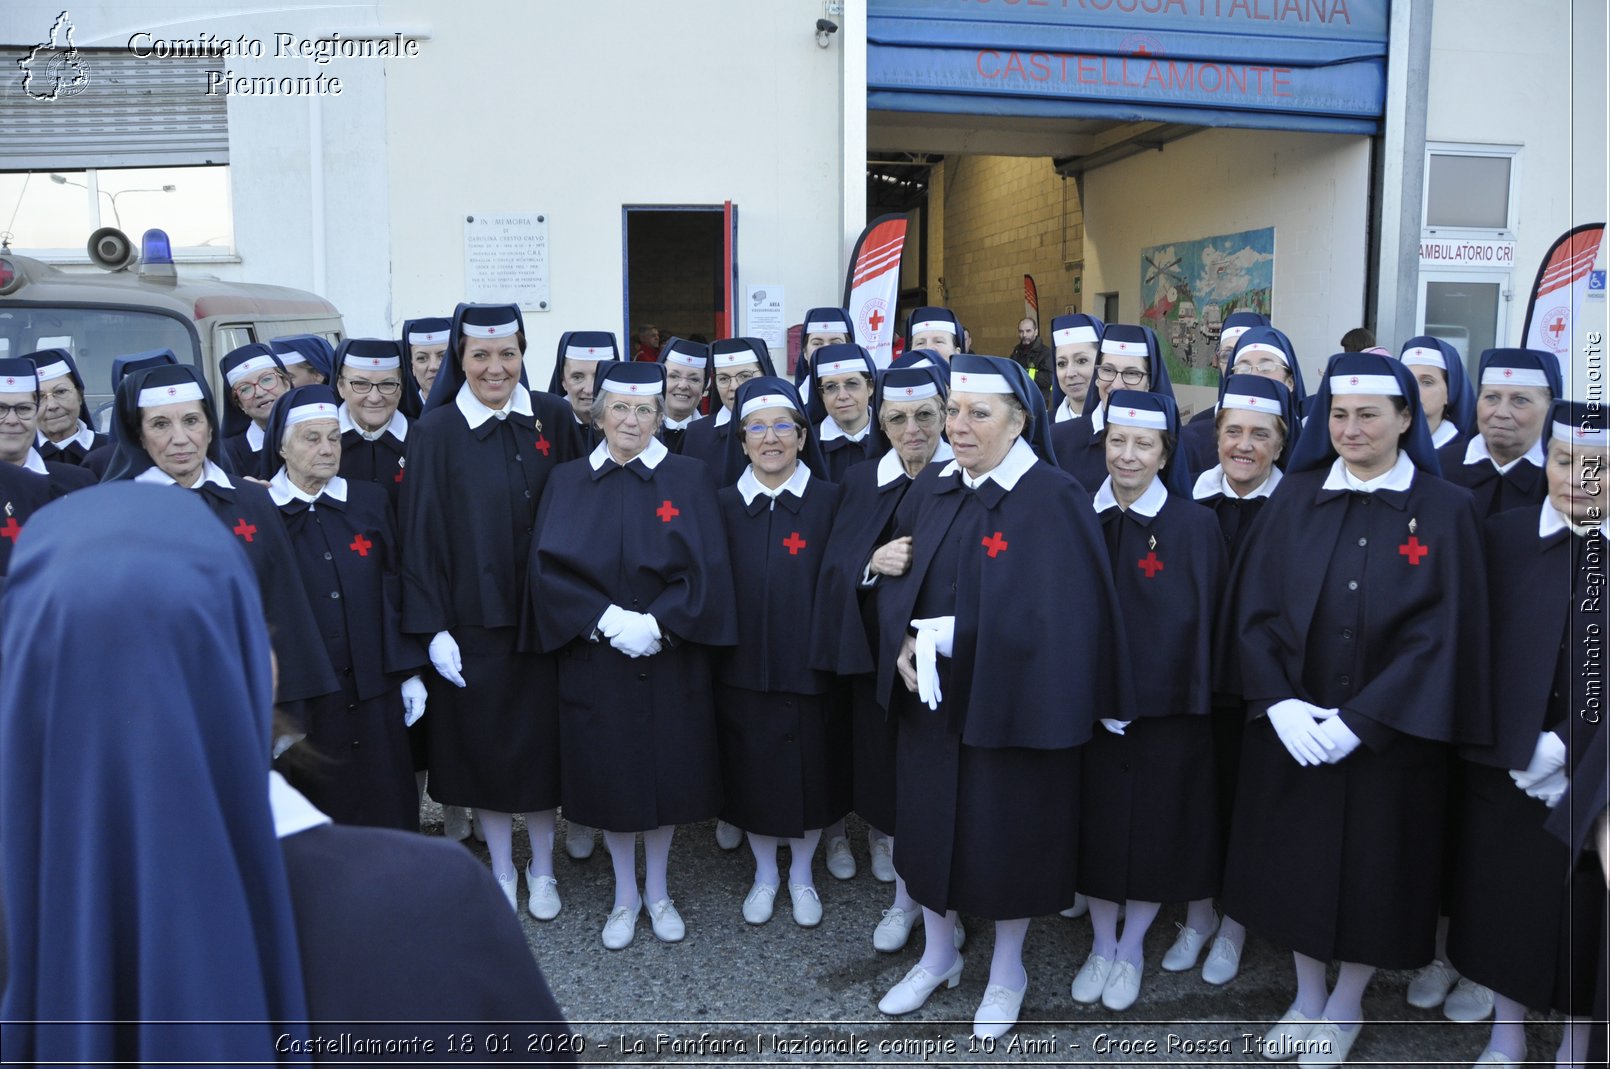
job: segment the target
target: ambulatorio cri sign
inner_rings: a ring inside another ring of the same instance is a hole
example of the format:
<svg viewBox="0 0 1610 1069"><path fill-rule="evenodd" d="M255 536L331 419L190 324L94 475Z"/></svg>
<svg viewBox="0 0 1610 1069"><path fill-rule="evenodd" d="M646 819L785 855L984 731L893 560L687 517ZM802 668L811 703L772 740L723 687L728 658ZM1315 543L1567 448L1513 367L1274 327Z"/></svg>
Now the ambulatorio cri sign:
<svg viewBox="0 0 1610 1069"><path fill-rule="evenodd" d="M1510 268L1514 265L1515 241L1474 239L1468 240L1434 239L1423 239L1420 243L1420 262L1422 266L1465 266Z"/></svg>

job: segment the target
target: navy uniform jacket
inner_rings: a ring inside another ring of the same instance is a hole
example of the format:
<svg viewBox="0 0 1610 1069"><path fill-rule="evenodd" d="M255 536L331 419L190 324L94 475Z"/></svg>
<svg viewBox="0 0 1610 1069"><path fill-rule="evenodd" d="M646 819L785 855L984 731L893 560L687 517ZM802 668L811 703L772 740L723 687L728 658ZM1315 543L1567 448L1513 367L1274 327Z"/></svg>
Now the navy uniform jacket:
<svg viewBox="0 0 1610 1069"><path fill-rule="evenodd" d="M566 401L548 394L531 392L533 418L511 413L506 420L490 418L473 430L455 403L442 404L422 416L410 430L408 474L403 483L398 536L402 549L402 629L409 634L429 634L464 626L485 628L518 627L525 599L527 567L539 500L555 468L576 454L576 425Z"/></svg>
<svg viewBox="0 0 1610 1069"><path fill-rule="evenodd" d="M1198 473L1209 470L1219 462L1216 437L1216 418L1219 410L1214 405L1194 414L1181 430L1177 452L1183 452L1193 472Z"/></svg>
<svg viewBox="0 0 1610 1069"><path fill-rule="evenodd" d="M1433 741L1483 745L1493 739L1487 692L1488 597L1478 522L1469 493L1418 470L1408 490L1361 494L1323 489L1329 465L1287 476L1262 511L1232 576L1234 633L1240 636L1241 690L1255 715L1289 696L1341 711L1344 723L1368 745L1379 750L1398 732Z"/></svg>
<svg viewBox="0 0 1610 1069"><path fill-rule="evenodd" d="M341 476L350 482L378 485L386 490L390 504L395 509L399 501L405 472L406 439L399 439L389 428L372 440L366 438L355 428L342 433Z"/></svg>
<svg viewBox="0 0 1610 1069"><path fill-rule="evenodd" d="M680 455L698 459L706 463L718 486L729 486L735 483L743 468L743 464L734 464L730 458L729 441L736 420L730 420L716 427L716 416L712 414L694 421L685 431L682 439Z"/></svg>
<svg viewBox="0 0 1610 1069"><path fill-rule="evenodd" d="M106 434L93 432L91 443L86 447L71 439L61 446L47 440L40 443L35 447L46 462L55 462L75 466L82 466L85 458L91 451L109 444L110 440Z"/></svg>
<svg viewBox="0 0 1610 1069"><path fill-rule="evenodd" d="M66 494L96 484L99 480L93 473L82 467L67 462L46 460L45 464L51 489L52 499L60 498Z"/></svg>
<svg viewBox="0 0 1610 1069"><path fill-rule="evenodd" d="M1072 476L1088 493L1093 494L1106 478L1108 473L1105 454L1104 431L1093 435L1090 417L1081 415L1073 419L1054 424L1051 430L1052 445L1058 467Z"/></svg>
<svg viewBox="0 0 1610 1069"><path fill-rule="evenodd" d="M1212 622L1222 593L1226 563L1218 524L1211 510L1172 493L1154 517L1112 506L1099 514L1110 557L1125 630L1132 655L1156 669L1135 674L1135 713L1140 717L1208 714L1211 698Z"/></svg>
<svg viewBox="0 0 1610 1069"><path fill-rule="evenodd" d="M869 427L867 434L858 442L845 437L826 440L821 438L819 428L813 429L827 466L826 477L829 481L836 483L842 482L846 474L857 464L865 460L876 460L887 448L876 427Z"/></svg>
<svg viewBox="0 0 1610 1069"><path fill-rule="evenodd" d="M7 573L12 550L23 527L31 516L52 499L51 487L48 479L17 465L0 463L0 520L0 577Z"/></svg>
<svg viewBox="0 0 1610 1069"><path fill-rule="evenodd" d="M1519 460L1506 474L1500 474L1490 459L1482 458L1472 465L1463 463L1470 438L1462 436L1437 450L1444 478L1453 483L1468 488L1474 496L1478 515L1485 518L1507 510L1540 505L1547 496L1546 478L1541 468L1525 459Z"/></svg>
<svg viewBox="0 0 1610 1069"><path fill-rule="evenodd" d="M775 499L760 493L746 506L737 487L724 487L719 493L736 589L744 593L737 601L737 647L725 654L718 678L725 684L754 691L820 695L828 691L828 676L809 667L803 642L816 616L818 582L841 493L835 484L812 475L801 497L787 490Z"/></svg>
<svg viewBox="0 0 1610 1069"><path fill-rule="evenodd" d="M224 461L223 465L232 475L249 475L255 477L260 468L261 460L259 450L252 450L244 432L240 434L224 438L220 443Z"/></svg>

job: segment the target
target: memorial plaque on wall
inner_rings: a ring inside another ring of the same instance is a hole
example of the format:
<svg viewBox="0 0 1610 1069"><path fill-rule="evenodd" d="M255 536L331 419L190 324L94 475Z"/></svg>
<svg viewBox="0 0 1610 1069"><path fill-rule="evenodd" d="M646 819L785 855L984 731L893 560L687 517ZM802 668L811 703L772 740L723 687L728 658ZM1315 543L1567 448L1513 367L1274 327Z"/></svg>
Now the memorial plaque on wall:
<svg viewBox="0 0 1610 1069"><path fill-rule="evenodd" d="M547 218L545 213L470 213L465 216L464 236L465 290L467 300L473 303L514 303L527 312L550 311L550 273Z"/></svg>

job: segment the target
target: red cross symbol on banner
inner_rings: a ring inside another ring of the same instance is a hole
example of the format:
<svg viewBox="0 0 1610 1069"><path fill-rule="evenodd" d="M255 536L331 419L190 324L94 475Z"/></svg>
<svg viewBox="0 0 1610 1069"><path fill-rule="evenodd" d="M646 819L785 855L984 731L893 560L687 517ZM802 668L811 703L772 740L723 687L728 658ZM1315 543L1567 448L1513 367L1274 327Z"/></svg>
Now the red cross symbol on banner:
<svg viewBox="0 0 1610 1069"><path fill-rule="evenodd" d="M551 450L551 445L543 435L539 435L533 446L547 458Z"/></svg>
<svg viewBox="0 0 1610 1069"><path fill-rule="evenodd" d="M1406 543L1398 547L1398 552L1408 558L1411 565L1417 566L1421 563L1421 559L1429 553L1429 547L1420 544L1416 536L1411 535Z"/></svg>
<svg viewBox="0 0 1610 1069"><path fill-rule="evenodd" d="M868 322L874 332L881 330L881 325L885 318L880 310L874 309L868 317Z"/></svg>
<svg viewBox="0 0 1610 1069"><path fill-rule="evenodd" d="M665 523L669 523L673 517L680 515L680 510L673 505L671 501L668 499L663 501L661 506L655 510L655 514Z"/></svg>
<svg viewBox="0 0 1610 1069"><path fill-rule="evenodd" d="M993 536L982 539L981 545L986 548L991 559L1007 549L1009 544L1002 536L1002 532L996 531Z"/></svg>
<svg viewBox="0 0 1610 1069"><path fill-rule="evenodd" d="M366 538L362 533L359 533L348 547L356 552L362 557L366 557L369 550L373 547L373 543Z"/></svg>
<svg viewBox="0 0 1610 1069"><path fill-rule="evenodd" d="M248 523L244 518L239 518L237 524L231 531L249 543L253 542L257 527Z"/></svg>
<svg viewBox="0 0 1610 1069"><path fill-rule="evenodd" d="M4 526L0 526L0 537L4 537L10 539L14 545L21 531L21 527L13 515L6 518Z"/></svg>
<svg viewBox="0 0 1610 1069"><path fill-rule="evenodd" d="M806 540L802 539L797 531L791 533L789 537L783 540L782 543L788 549L791 556L797 556L799 550L805 548L808 544Z"/></svg>
<svg viewBox="0 0 1610 1069"><path fill-rule="evenodd" d="M1546 328L1557 340L1566 328L1566 323L1563 316L1557 316L1553 323L1548 324Z"/></svg>
<svg viewBox="0 0 1610 1069"><path fill-rule="evenodd" d="M1155 551L1150 551L1146 557L1137 561L1137 566L1145 572L1147 580L1155 578L1155 574L1165 568L1165 564L1157 558Z"/></svg>

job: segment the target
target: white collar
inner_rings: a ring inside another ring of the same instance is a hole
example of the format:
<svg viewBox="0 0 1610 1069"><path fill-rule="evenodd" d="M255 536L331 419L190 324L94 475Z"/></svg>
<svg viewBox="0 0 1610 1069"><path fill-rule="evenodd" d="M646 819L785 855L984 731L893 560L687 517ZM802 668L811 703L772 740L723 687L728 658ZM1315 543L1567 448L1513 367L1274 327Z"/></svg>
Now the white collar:
<svg viewBox="0 0 1610 1069"><path fill-rule="evenodd" d="M202 484L209 482L226 489L233 489L234 485L221 467L206 458L201 477L192 489L199 489ZM178 485L176 480L154 464L136 477L132 481L157 485Z"/></svg>
<svg viewBox="0 0 1610 1069"><path fill-rule="evenodd" d="M1547 538L1561 531L1568 530L1575 536L1584 537L1596 531L1602 531L1600 527L1581 526L1574 524L1555 508L1549 500L1545 499L1542 503L1539 520L1538 532L1539 538Z"/></svg>
<svg viewBox="0 0 1610 1069"><path fill-rule="evenodd" d="M1090 417L1092 428L1092 437L1103 432L1105 425L1105 404L1099 403L1091 412Z"/></svg>
<svg viewBox="0 0 1610 1069"><path fill-rule="evenodd" d="M645 448L633 459L641 461L652 472L669 453L668 447L656 437L652 437ZM588 458L592 470L596 471L601 468L606 459L612 459L607 441L600 441Z"/></svg>
<svg viewBox="0 0 1610 1069"><path fill-rule="evenodd" d="M266 436L265 430L255 422L250 422L246 430L245 439L252 452L261 452Z"/></svg>
<svg viewBox="0 0 1610 1069"><path fill-rule="evenodd" d="M1323 485L1322 489L1373 493L1379 490L1406 491L1411 489L1415 468L1406 451L1400 449L1394 466L1383 474L1369 480L1360 480L1348 470L1344 461L1339 457L1335 460Z"/></svg>
<svg viewBox="0 0 1610 1069"><path fill-rule="evenodd" d="M700 418L700 414L696 408L691 415L682 420L676 420L666 415L663 420L663 429L672 430L682 430L688 427L691 423Z"/></svg>
<svg viewBox="0 0 1610 1069"><path fill-rule="evenodd" d="M1060 423L1069 421L1078 418L1079 414L1073 411L1070 400L1065 394L1056 409L1054 422Z"/></svg>
<svg viewBox="0 0 1610 1069"><path fill-rule="evenodd" d="M488 407L478 400L467 382L462 385L455 398L455 402L471 429L477 429L489 419L496 418L503 421L511 412L526 416L533 416L533 411L530 394L526 387L517 383L514 391L509 400L500 408L495 410Z"/></svg>
<svg viewBox="0 0 1610 1069"><path fill-rule="evenodd" d="M356 431L366 441L375 441L385 434L390 433L399 441L405 441L409 422L400 410L395 411L387 424L378 430L371 432L364 429L352 419L348 404L344 402L338 408L337 414L339 430L343 435L349 431Z"/></svg>
<svg viewBox="0 0 1610 1069"><path fill-rule="evenodd" d="M879 458L876 474L876 480L879 487L885 487L902 478L911 478L906 475L904 465L897 451L891 448ZM947 441L941 438L934 455L930 460L930 464L953 460L955 454Z"/></svg>
<svg viewBox="0 0 1610 1069"><path fill-rule="evenodd" d="M778 497L785 492L791 492L802 499L811 475L809 468L802 462L796 462L795 471L785 483L775 489L770 488L761 483L754 474L753 465L747 466L737 480L736 487L742 496L746 506L752 504L756 496L763 494L771 498L773 508Z"/></svg>
<svg viewBox="0 0 1610 1069"><path fill-rule="evenodd" d="M1246 500L1270 496L1284 475L1277 466L1271 466L1269 474L1264 483L1244 497L1236 493L1225 478L1221 464L1213 467L1200 475L1193 486L1192 495L1194 500L1205 500L1220 494L1229 500Z"/></svg>
<svg viewBox="0 0 1610 1069"><path fill-rule="evenodd" d="M274 822L276 838L282 839L323 824L332 823L331 818L318 809L277 771L270 771L268 779L268 796Z"/></svg>
<svg viewBox="0 0 1610 1069"><path fill-rule="evenodd" d="M95 432L80 418L75 433L57 444L59 449L70 443L75 443L86 450L90 448L93 442ZM42 446L51 440L41 431L36 431L37 445Z"/></svg>
<svg viewBox="0 0 1610 1069"><path fill-rule="evenodd" d="M282 467L270 481L268 488L271 497L277 506L283 506L294 500L304 501L311 505L316 501L318 496L327 495L333 499L344 503L347 499L347 484L345 479L339 476L331 478L319 495L311 495L290 480L287 469Z"/></svg>
<svg viewBox="0 0 1610 1069"><path fill-rule="evenodd" d="M1543 467L1544 457L1542 437L1530 447L1526 453L1505 465L1499 465L1492 457L1481 434L1473 434L1467 446L1464 460L1465 464L1475 464L1485 459L1491 463L1500 474L1506 474L1522 461L1528 462L1539 468Z"/></svg>
<svg viewBox="0 0 1610 1069"><path fill-rule="evenodd" d="M48 475L49 472L41 455L36 448L30 447L27 455L21 466L28 470L41 475Z"/></svg>
<svg viewBox="0 0 1610 1069"><path fill-rule="evenodd" d="M842 438L855 442L862 442L871 431L872 423L870 416L859 432L852 434L844 431L831 415L823 420L819 427L820 441L825 442Z"/></svg>
<svg viewBox="0 0 1610 1069"><path fill-rule="evenodd" d="M1014 443L1004 458L995 468L976 480L960 469L959 461L952 459L941 472L941 477L960 471L963 485L974 489L986 480L994 481L1008 491L1012 490L1020 479L1038 460L1032 448L1020 437Z"/></svg>
<svg viewBox="0 0 1610 1069"><path fill-rule="evenodd" d="M1152 481L1144 492L1129 506L1129 510L1148 517L1155 517L1161 510L1167 500L1168 492L1161 478L1154 474ZM1093 500L1094 509L1098 513L1120 506L1111 487L1111 475L1103 481Z"/></svg>
<svg viewBox="0 0 1610 1069"><path fill-rule="evenodd" d="M1433 446L1439 448L1447 444L1458 436L1459 428L1445 417L1431 435Z"/></svg>
<svg viewBox="0 0 1610 1069"><path fill-rule="evenodd" d="M716 414L714 418L714 426L719 427L723 426L732 420L732 411L723 405Z"/></svg>

